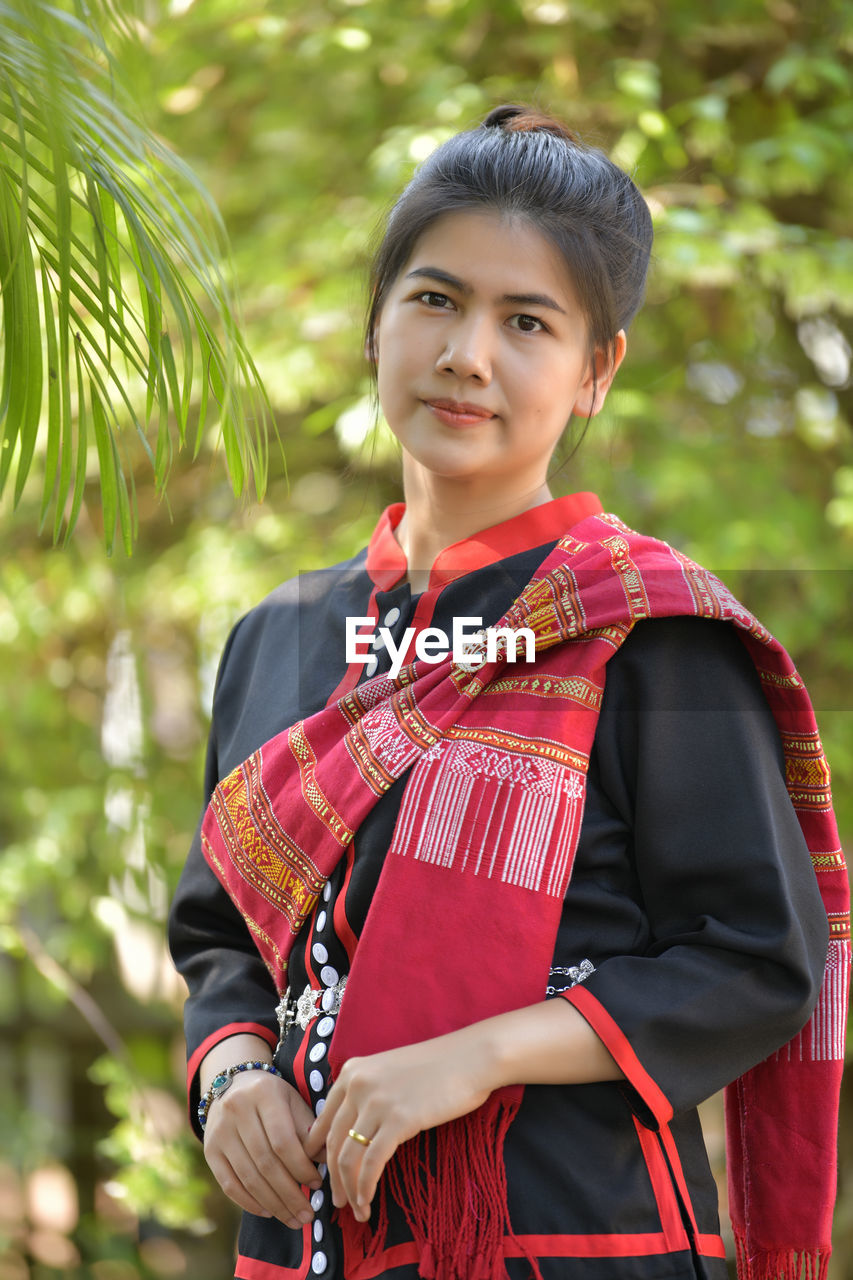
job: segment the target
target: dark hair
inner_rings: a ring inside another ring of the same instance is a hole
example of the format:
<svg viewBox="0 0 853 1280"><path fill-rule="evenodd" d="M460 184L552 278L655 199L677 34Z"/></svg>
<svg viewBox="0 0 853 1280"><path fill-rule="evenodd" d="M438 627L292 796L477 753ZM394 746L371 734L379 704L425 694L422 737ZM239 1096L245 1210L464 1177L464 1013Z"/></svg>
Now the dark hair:
<svg viewBox="0 0 853 1280"><path fill-rule="evenodd" d="M425 160L392 208L370 271L370 301L366 323L366 348L372 356L374 330L387 294L413 251L417 239L444 214L480 207L525 218L549 239L565 261L588 325L590 359L598 348L612 354L612 342L619 330L627 327L641 305L652 240L652 225L648 207L632 179L601 151L585 145L559 120L522 105L503 105L492 110L479 127L453 136Z"/></svg>

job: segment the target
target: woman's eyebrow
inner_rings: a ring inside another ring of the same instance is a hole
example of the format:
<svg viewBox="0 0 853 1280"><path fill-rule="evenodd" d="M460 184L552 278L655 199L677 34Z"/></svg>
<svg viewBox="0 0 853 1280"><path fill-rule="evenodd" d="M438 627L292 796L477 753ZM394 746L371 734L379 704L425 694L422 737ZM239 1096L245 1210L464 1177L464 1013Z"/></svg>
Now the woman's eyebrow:
<svg viewBox="0 0 853 1280"><path fill-rule="evenodd" d="M470 295L473 291L471 286L454 276L436 267L426 266L421 268L417 268L407 274L406 278L426 277L445 284L466 295Z"/></svg>
<svg viewBox="0 0 853 1280"><path fill-rule="evenodd" d="M470 295L473 291L471 286L465 282L440 268L429 266L424 266L407 273L406 278L424 277L444 284L456 289L464 295ZM566 315L565 309L548 295L536 293L504 294L500 300L504 304L540 306Z"/></svg>

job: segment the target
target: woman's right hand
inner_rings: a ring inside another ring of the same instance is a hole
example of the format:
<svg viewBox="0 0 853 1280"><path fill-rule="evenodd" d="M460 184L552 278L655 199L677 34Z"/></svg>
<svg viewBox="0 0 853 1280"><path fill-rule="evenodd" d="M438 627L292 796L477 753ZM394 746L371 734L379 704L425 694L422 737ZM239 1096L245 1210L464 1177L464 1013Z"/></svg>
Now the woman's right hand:
<svg viewBox="0 0 853 1280"><path fill-rule="evenodd" d="M300 1184L316 1190L322 1182L316 1164L305 1154L305 1140L315 1117L310 1107L289 1083L265 1071L247 1071L236 1075L228 1089L211 1103L204 1133L204 1154L211 1171L225 1194L244 1210L262 1217L276 1217L290 1228L299 1228L314 1218L310 1203Z"/></svg>

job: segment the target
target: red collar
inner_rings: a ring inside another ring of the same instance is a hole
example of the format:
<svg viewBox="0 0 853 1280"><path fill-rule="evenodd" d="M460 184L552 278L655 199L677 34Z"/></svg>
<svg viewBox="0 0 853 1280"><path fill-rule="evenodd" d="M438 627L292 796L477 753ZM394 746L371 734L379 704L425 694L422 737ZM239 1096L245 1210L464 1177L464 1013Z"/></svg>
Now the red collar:
<svg viewBox="0 0 853 1280"><path fill-rule="evenodd" d="M597 496L588 492L581 492L554 499L452 544L441 551L430 570L429 589L440 588L469 572L482 568L508 556L522 552L558 539L572 526L588 516L601 513L603 508ZM380 590L389 590L406 574L408 567L405 555L394 535L405 511L405 503L395 503L386 508L380 517L369 543L366 568L371 579Z"/></svg>

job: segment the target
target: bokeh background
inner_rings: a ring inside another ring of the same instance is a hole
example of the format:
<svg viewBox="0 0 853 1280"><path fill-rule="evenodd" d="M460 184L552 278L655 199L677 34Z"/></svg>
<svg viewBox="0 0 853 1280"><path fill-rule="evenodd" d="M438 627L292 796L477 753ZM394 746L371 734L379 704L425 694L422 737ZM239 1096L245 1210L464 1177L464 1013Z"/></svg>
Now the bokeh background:
<svg viewBox="0 0 853 1280"><path fill-rule="evenodd" d="M269 390L288 465L274 454L264 503L234 499L214 431L206 432L198 456L176 455L164 498L158 495L144 452L131 453L140 525L133 557L104 551L96 455L73 540L59 548L37 531L40 494L27 487L15 512L7 493L0 516L0 1279L223 1280L230 1276L235 1214L212 1187L184 1120L180 984L170 970L163 939L167 905L200 812L202 758L217 657L233 621L285 577L347 556L365 543L380 508L398 497L398 456L373 416L360 341L365 250L382 209L433 146L501 101L526 100L554 110L636 175L654 211L657 244L647 297L606 412L554 475L554 492L594 488L630 524L665 538L719 572L788 645L810 686L832 765L843 837L853 836L853 468L851 413L853 7L841 0L712 0L595 0L150 0L134 14L137 43L122 64L141 120L190 163L216 197L231 238L244 335ZM853 1277L853 1143L847 1087L832 1280ZM721 1113L717 1099L704 1108L711 1155L722 1173Z"/></svg>

